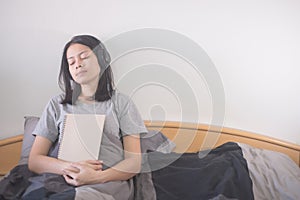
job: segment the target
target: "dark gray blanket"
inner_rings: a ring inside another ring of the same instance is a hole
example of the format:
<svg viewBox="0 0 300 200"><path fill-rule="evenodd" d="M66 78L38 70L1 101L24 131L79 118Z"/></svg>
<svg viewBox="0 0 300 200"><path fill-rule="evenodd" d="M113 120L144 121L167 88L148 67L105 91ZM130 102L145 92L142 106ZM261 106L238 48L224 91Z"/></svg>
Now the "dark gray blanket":
<svg viewBox="0 0 300 200"><path fill-rule="evenodd" d="M242 199L244 200L253 199L252 182L250 178L246 161L243 156L241 148L235 143L230 142L210 151L206 156L200 159L198 153L185 153L181 155L176 153L172 153L166 154L158 152L153 152L148 155L149 164L154 171L152 173L152 179L156 193L157 200L196 199ZM155 170L161 166L166 166L162 168Z"/></svg>

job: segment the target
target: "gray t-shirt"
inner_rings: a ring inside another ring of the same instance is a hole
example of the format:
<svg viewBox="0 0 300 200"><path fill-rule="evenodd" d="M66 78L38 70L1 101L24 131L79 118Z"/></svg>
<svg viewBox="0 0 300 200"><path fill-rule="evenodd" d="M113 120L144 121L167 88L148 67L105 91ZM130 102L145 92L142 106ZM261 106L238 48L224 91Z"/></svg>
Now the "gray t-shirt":
<svg viewBox="0 0 300 200"><path fill-rule="evenodd" d="M127 96L119 92L115 92L110 100L102 102L88 103L84 103L78 100L74 105L64 104L64 105L60 103L64 95L58 95L52 98L47 105L33 133L36 135L42 136L50 140L55 144L58 140L58 144L59 144L61 133L63 126L64 117L66 113L83 114L102 114L106 115L103 132L103 136L100 151L99 159L103 161L105 166L111 167L118 162L123 159L123 155L122 136L137 134L148 132L141 117L133 101Z"/></svg>

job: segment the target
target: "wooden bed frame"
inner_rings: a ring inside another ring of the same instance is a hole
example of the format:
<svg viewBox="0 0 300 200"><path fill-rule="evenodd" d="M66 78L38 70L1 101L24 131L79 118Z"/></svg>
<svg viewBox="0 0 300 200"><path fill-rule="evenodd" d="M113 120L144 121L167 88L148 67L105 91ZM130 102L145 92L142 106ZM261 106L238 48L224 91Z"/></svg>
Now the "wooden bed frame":
<svg viewBox="0 0 300 200"><path fill-rule="evenodd" d="M169 138L176 143L175 152L194 152L218 146L226 142L232 141L233 142L238 142L248 144L259 148L271 150L283 153L289 156L300 168L300 145L298 145L277 139L246 131L223 127L211 126L204 124L198 124L179 122L171 122L167 121L163 122L159 121L144 121L148 129L160 131ZM5 174L17 164L20 157L23 137L21 134L7 139L0 140L0 176Z"/></svg>

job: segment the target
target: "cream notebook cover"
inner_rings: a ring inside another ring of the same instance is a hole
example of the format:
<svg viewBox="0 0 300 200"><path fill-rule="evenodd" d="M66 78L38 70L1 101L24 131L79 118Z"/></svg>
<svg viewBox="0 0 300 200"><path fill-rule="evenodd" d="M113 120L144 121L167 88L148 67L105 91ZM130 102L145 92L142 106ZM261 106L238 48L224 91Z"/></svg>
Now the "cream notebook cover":
<svg viewBox="0 0 300 200"><path fill-rule="evenodd" d="M58 158L63 160L76 162L77 161L90 160L94 160L98 159L99 153L102 137L105 115L85 114L66 114L65 116L63 129L62 132L62 136L58 152Z"/></svg>

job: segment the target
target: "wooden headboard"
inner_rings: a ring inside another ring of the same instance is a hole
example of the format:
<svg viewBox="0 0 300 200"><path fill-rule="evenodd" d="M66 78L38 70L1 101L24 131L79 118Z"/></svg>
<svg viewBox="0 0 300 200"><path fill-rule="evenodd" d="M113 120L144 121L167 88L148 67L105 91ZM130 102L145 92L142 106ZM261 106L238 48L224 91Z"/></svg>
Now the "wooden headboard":
<svg viewBox="0 0 300 200"><path fill-rule="evenodd" d="M167 121L163 122L159 121L144 121L148 129L156 130L160 131L169 138L176 143L175 152L195 152L201 150L218 146L226 142L232 141L233 142L238 142L248 144L259 148L271 150L283 153L289 156L300 166L300 145L294 144L277 139L246 131L223 127L211 126L203 124L198 124L179 122L171 122ZM19 135L17 136L1 140L0 141L0 175L4 175L17 164L20 157L23 135Z"/></svg>
<svg viewBox="0 0 300 200"><path fill-rule="evenodd" d="M23 138L23 135L19 135L13 137L1 140L0 141L0 176L2 176L4 175L17 164L20 158L21 151Z"/></svg>
<svg viewBox="0 0 300 200"><path fill-rule="evenodd" d="M210 126L205 124L199 124L179 122L175 122L145 121L146 126L150 129L155 130L159 130L165 135L169 138L176 143L175 152L193 152L219 146L220 145L230 141L235 142L245 143L258 148L266 149L283 153L291 157L300 168L300 145L298 145L277 139L262 135L246 131L230 128L214 126Z"/></svg>

